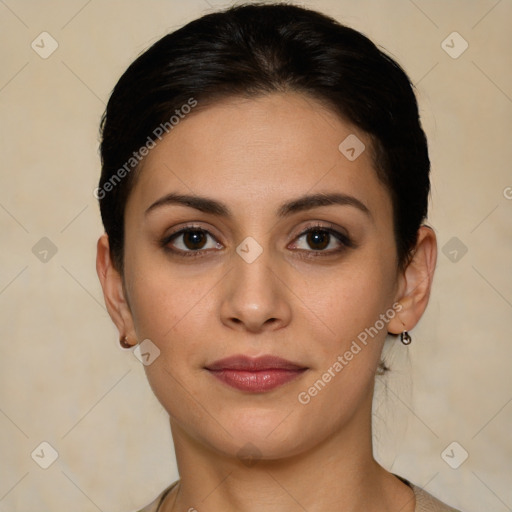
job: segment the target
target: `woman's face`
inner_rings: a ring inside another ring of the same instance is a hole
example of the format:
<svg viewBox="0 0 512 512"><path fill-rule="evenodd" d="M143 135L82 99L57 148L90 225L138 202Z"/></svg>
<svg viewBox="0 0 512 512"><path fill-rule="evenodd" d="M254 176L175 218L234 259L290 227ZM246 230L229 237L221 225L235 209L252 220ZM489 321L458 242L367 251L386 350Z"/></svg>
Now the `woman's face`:
<svg viewBox="0 0 512 512"><path fill-rule="evenodd" d="M367 137L311 99L300 94L273 94L253 99L231 99L200 110L185 118L149 153L125 209L125 294L130 307L127 334L138 341L150 340L148 353L160 355L145 367L152 390L170 415L174 431L226 455L235 455L249 443L259 458L277 458L298 454L337 433L367 431L374 377L387 331L382 318L389 318L401 289L393 230L391 200L373 168ZM288 360L302 370L293 372L285 369L248 373L236 370L212 371L213 362L235 355L254 357L270 355ZM171 194L208 200L206 211L171 200ZM303 199L317 194L338 195L339 202L321 205ZM354 135L367 146L358 157L361 145L354 146ZM231 385L241 379L244 389ZM189 227L189 233L171 236ZM307 229L317 226L317 232L305 233ZM338 147L349 136L346 146Z"/></svg>

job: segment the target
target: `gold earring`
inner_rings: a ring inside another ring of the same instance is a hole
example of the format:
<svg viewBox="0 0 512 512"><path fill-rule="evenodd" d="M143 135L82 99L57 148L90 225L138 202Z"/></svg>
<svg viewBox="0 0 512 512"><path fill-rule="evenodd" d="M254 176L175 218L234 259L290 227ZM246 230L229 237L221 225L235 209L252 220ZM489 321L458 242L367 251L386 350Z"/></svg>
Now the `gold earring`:
<svg viewBox="0 0 512 512"><path fill-rule="evenodd" d="M120 336L119 342L120 346L124 349L131 349L132 347L128 342L127 336L122 336L121 338Z"/></svg>

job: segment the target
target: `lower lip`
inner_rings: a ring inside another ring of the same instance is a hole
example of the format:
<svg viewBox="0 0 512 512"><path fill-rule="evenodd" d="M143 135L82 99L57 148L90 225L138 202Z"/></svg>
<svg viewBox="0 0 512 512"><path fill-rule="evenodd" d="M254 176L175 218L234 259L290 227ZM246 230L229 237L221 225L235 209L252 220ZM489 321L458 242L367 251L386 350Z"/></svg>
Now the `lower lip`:
<svg viewBox="0 0 512 512"><path fill-rule="evenodd" d="M254 371L230 370L226 369L224 370L209 370L211 374L226 384L237 389L250 392L263 392L272 390L300 376L306 369L295 370L275 369L270 369Z"/></svg>

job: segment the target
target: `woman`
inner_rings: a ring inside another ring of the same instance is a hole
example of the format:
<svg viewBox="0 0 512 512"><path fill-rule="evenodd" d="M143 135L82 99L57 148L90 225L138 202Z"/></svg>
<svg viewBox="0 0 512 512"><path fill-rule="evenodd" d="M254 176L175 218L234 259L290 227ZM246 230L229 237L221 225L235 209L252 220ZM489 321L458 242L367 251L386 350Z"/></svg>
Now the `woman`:
<svg viewBox="0 0 512 512"><path fill-rule="evenodd" d="M417 324L427 305L437 256L436 235L426 224L430 162L413 90L405 72L363 35L317 12L290 5L251 4L209 14L162 38L132 63L114 88L102 122L102 174L97 192L106 233L97 242L97 268L108 310L126 348L136 347L155 395L169 414L180 479L162 492L144 511L357 511L373 512L454 511L418 487L379 466L372 454L371 410L375 376L388 370L380 355L388 333L410 344L409 331Z"/></svg>

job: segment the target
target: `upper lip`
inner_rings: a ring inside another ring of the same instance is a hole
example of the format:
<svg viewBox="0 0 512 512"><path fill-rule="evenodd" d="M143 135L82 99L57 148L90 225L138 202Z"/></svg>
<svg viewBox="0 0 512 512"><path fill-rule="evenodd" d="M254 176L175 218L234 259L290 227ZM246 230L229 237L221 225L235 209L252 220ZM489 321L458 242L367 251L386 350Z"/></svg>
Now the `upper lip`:
<svg viewBox="0 0 512 512"><path fill-rule="evenodd" d="M269 355L265 355L257 357L250 357L243 355L233 355L219 360L207 365L205 368L212 371L219 370L229 370L256 371L270 369L299 370L307 368L303 366L276 356Z"/></svg>

